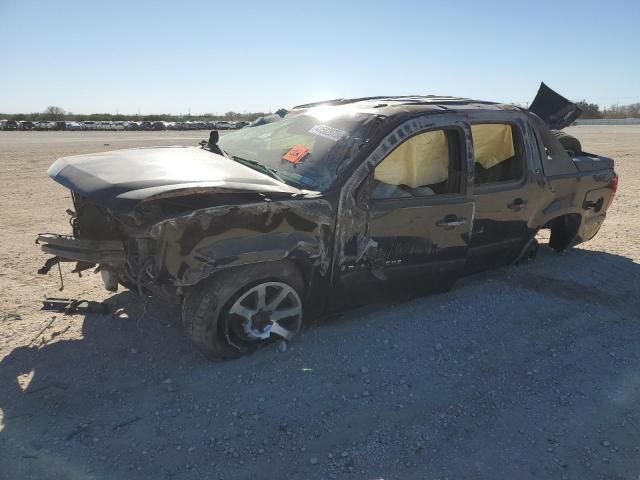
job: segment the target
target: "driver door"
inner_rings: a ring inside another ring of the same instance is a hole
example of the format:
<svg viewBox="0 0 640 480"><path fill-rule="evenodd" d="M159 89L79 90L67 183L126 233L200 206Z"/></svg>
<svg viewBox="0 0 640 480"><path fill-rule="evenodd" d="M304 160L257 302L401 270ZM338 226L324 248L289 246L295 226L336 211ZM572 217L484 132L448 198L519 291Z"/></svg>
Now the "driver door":
<svg viewBox="0 0 640 480"><path fill-rule="evenodd" d="M340 237L346 240L339 248L336 269L338 277L334 279L334 298L343 303L367 303L375 299L398 295L412 296L446 289L452 285L465 267L474 211L473 198L466 193L469 189L469 154L466 147L468 125L454 117L448 116L435 126L432 119L427 126L407 135L403 124L386 137L363 168L370 168L356 192L349 221L339 224ZM398 139L398 131L405 133L404 138L389 149L389 137ZM381 155L377 152L381 149L387 153Z"/></svg>

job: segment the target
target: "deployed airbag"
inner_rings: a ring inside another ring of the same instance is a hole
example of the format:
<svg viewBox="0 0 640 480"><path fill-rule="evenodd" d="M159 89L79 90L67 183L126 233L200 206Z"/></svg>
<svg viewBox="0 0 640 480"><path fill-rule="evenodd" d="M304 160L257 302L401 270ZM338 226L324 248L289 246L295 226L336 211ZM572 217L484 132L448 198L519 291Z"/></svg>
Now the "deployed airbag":
<svg viewBox="0 0 640 480"><path fill-rule="evenodd" d="M514 156L515 152L511 125L505 124L475 124L471 126L474 150L474 158L475 162L480 164L483 168L488 169Z"/></svg>
<svg viewBox="0 0 640 480"><path fill-rule="evenodd" d="M443 130L421 133L404 142L376 167L374 177L377 180L392 185L405 185L412 188L436 184L444 181L448 178L449 168L449 152L447 138Z"/></svg>

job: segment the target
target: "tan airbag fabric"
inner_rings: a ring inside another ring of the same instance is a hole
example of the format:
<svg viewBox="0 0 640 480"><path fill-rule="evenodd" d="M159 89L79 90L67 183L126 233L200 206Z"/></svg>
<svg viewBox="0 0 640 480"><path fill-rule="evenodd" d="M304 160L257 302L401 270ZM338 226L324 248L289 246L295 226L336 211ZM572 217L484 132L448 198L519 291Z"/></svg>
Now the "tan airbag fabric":
<svg viewBox="0 0 640 480"><path fill-rule="evenodd" d="M471 126L474 149L474 160L486 169L490 168L514 156L515 154L511 126L506 124L476 124Z"/></svg>
<svg viewBox="0 0 640 480"><path fill-rule="evenodd" d="M440 130L438 131L426 132L415 136L404 142L376 167L374 177L378 181L393 185L406 185L412 188L440 183L448 178L449 155L446 134Z"/></svg>

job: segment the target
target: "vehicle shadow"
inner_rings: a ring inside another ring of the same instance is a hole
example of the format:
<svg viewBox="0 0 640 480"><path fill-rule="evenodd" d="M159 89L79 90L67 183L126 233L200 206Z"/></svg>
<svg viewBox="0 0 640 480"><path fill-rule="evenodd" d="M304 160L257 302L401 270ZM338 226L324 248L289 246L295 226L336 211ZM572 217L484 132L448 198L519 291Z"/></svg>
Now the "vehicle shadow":
<svg viewBox="0 0 640 480"><path fill-rule="evenodd" d="M151 303L143 310L138 296L131 292L118 293L106 301L116 314L63 317L63 322L82 322L82 338L16 348L0 362L0 478L147 478L200 477L198 468L225 469L236 461L225 442L241 441L246 445L279 444L292 440L287 429L331 429L331 435L308 440L324 456L337 447L367 441L367 431L424 425L431 433L419 442L440 442L439 448L421 447L423 452L439 452L429 465L412 460L404 478L419 478L439 466L459 477L478 473L479 464L499 463L500 455L522 455L522 461L491 472L520 477L525 467L549 477L564 470L545 455L549 434L563 417L565 450L553 443L554 455L570 457L579 471L579 449L600 441L601 431L631 410L639 419L638 394L630 385L640 378L640 360L637 355L640 266L628 258L603 252L573 249L560 257L544 249L533 263L468 277L450 292L414 300L358 309L314 323L285 354L271 347L239 361L211 364L196 353L180 328L178 307ZM596 478L598 472L628 472L628 466L610 459L602 468L592 465L580 478ZM264 474L303 467L287 457L262 466ZM449 424L433 416L455 404L466 404L474 414L461 410ZM634 448L632 432L609 431L610 440L621 448ZM503 441L486 442L490 436L509 431ZM472 452L463 459L452 452L461 450ZM337 417L327 416L326 411L341 412ZM382 466L370 473L390 472ZM389 448L389 455L405 455ZM366 371L377 374L368 380Z"/></svg>
<svg viewBox="0 0 640 480"><path fill-rule="evenodd" d="M0 478L76 478L87 473L84 468L79 471L68 458L62 460L59 447L70 446L88 430L100 409L110 413L101 419L103 429L109 429L127 419L129 407L124 402L134 405L136 400L122 393L125 389L133 391L153 382L162 382L178 365L191 362L202 364L179 329L179 308L151 303L144 306L136 293L126 291L114 295L105 301L113 314L52 315L52 328L41 333L30 345L16 348L0 362L0 467ZM52 337L78 322L82 322L82 338L61 340Z"/></svg>

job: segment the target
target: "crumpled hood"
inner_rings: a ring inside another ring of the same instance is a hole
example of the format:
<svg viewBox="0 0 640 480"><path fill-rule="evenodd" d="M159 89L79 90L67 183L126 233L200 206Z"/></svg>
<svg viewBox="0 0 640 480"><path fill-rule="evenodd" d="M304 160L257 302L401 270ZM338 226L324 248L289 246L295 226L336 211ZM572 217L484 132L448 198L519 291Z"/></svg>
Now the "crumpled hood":
<svg viewBox="0 0 640 480"><path fill-rule="evenodd" d="M56 181L73 191L81 194L104 206L117 210L129 209L141 201L160 195L182 194L191 189L195 191L211 191L220 190L229 191L272 192L296 194L303 191L282 183L262 173L222 156L197 147L152 147L120 150L61 158L52 164L47 173Z"/></svg>

